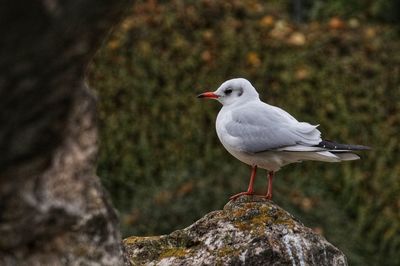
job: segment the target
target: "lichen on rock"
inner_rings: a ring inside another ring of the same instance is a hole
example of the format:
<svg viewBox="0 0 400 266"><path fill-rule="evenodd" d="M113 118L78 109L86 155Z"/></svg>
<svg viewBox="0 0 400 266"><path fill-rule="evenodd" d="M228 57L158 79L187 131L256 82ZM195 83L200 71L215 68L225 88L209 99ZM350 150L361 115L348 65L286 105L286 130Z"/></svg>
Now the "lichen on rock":
<svg viewBox="0 0 400 266"><path fill-rule="evenodd" d="M126 238L124 242L127 257L132 265L348 265L345 255L321 236L305 226L287 212L272 202L263 198L248 196L243 196L236 200L227 203L223 210L211 212L187 228L175 231L168 235L148 237L140 237L134 236Z"/></svg>

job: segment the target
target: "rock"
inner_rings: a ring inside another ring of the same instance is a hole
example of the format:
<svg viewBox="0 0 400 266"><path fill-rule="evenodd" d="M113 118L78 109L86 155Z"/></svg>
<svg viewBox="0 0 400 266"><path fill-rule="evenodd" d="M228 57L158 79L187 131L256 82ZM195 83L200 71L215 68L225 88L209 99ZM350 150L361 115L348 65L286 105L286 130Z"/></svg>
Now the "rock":
<svg viewBox="0 0 400 266"><path fill-rule="evenodd" d="M264 265L347 265L346 257L342 252L331 244L324 238L306 227L287 212L272 202L258 197L243 196L235 201L231 201L221 210L211 212L187 228L176 231L168 235L145 237L132 236L123 240L127 258L132 265Z"/></svg>
<svg viewBox="0 0 400 266"><path fill-rule="evenodd" d="M127 0L107 1L85 0L60 1L46 0L28 1L18 0L1 1L0 16L0 30L2 38L0 45L0 123L0 265L21 266L52 265L125 265L117 216L107 193L96 175L97 136L96 98L86 83L85 74L88 65L106 36L123 15L131 3Z"/></svg>

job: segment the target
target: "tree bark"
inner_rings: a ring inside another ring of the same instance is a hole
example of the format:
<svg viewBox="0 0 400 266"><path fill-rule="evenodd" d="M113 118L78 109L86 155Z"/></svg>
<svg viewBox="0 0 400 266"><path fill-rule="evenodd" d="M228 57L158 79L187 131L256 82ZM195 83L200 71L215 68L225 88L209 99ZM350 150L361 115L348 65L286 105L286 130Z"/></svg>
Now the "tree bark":
<svg viewBox="0 0 400 266"><path fill-rule="evenodd" d="M0 233L0 265L72 265L85 264L118 265L123 264L121 243L116 214L95 172L95 163L97 152L97 141L95 99L84 81L84 72L91 58L106 35L123 14L123 10L128 6L129 1L100 1L90 0L72 1L38 0L31 1L9 0L0 2L0 29L2 36L0 43Z"/></svg>

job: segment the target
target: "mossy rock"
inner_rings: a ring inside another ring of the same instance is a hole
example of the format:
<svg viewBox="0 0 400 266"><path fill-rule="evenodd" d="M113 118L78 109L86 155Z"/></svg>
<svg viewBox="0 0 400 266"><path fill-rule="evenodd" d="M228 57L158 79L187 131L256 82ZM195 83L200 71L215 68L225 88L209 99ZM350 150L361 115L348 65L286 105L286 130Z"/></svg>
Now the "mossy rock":
<svg viewBox="0 0 400 266"><path fill-rule="evenodd" d="M236 200L228 203L223 210L211 212L190 226L167 235L148 237L139 237L133 236L125 239L124 243L127 256L132 265L264 265L347 265L346 257L342 252L312 230L306 227L287 212L272 202L260 197L243 196Z"/></svg>

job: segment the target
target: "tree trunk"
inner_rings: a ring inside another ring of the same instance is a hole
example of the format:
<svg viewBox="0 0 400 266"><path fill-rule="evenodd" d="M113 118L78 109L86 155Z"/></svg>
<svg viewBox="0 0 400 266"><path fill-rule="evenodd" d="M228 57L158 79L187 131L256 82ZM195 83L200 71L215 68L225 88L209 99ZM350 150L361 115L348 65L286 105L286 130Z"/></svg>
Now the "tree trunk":
<svg viewBox="0 0 400 266"><path fill-rule="evenodd" d="M91 58L105 36L122 15L130 1L96 1L92 0L70 1L40 0L28 1L10 0L0 2L0 29L2 36L0 43L0 236L0 265L71 265L84 264L123 265L121 243L116 214L95 172L95 162L97 151L97 143L95 99L84 82L84 72Z"/></svg>

